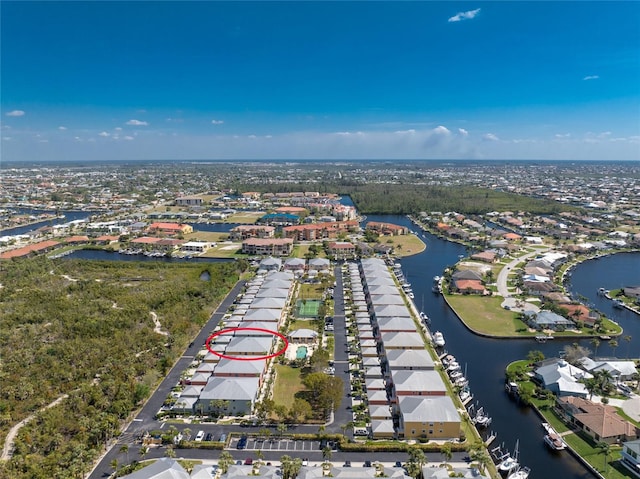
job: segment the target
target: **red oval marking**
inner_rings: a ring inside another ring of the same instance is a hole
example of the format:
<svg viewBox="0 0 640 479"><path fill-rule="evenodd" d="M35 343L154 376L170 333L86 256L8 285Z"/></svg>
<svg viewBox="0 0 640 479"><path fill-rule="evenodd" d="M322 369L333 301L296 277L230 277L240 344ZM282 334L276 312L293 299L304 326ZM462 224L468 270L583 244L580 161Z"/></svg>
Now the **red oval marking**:
<svg viewBox="0 0 640 479"><path fill-rule="evenodd" d="M279 356L285 352L288 347L288 341L284 335L276 331L260 328L248 328L236 327L234 328L226 328L214 333L208 337L205 343L206 348L212 353L222 358L231 360L248 361L267 359ZM270 355L264 356L257 356L239 357L226 355L212 350L210 346L211 341L216 337L221 335L235 332L236 331L258 331L268 333L278 337L284 341L284 345L282 349Z"/></svg>

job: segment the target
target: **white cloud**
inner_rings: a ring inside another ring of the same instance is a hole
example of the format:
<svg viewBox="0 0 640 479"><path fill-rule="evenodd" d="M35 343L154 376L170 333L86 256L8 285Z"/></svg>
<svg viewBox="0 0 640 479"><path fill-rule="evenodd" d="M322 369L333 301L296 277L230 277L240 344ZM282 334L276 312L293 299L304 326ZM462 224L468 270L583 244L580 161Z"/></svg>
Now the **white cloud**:
<svg viewBox="0 0 640 479"><path fill-rule="evenodd" d="M59 126L58 129L58 130L63 131L67 130L67 127L63 126Z"/></svg>
<svg viewBox="0 0 640 479"><path fill-rule="evenodd" d="M600 79L599 75L588 75L583 78L584 81Z"/></svg>
<svg viewBox="0 0 640 479"><path fill-rule="evenodd" d="M222 120L218 120L215 119L211 120L211 122L213 125L220 125L224 124L224 121Z"/></svg>
<svg viewBox="0 0 640 479"><path fill-rule="evenodd" d="M122 128L120 127L115 127L114 130L117 131L122 131Z"/></svg>
<svg viewBox="0 0 640 479"><path fill-rule="evenodd" d="M462 128L458 128L458 133L466 138L469 134L467 130Z"/></svg>
<svg viewBox="0 0 640 479"><path fill-rule="evenodd" d="M476 17L480 11L481 10L479 7L478 9L466 11L464 12L459 12L455 15L449 18L447 22L458 22L464 20L472 19Z"/></svg>
<svg viewBox="0 0 640 479"><path fill-rule="evenodd" d="M433 129L433 133L441 135L448 135L451 133L450 130L445 127L441 125Z"/></svg>
<svg viewBox="0 0 640 479"><path fill-rule="evenodd" d="M104 131L103 131L99 133L98 136L104 137L108 137L111 135L108 132Z"/></svg>
<svg viewBox="0 0 640 479"><path fill-rule="evenodd" d="M13 117L20 117L25 115L25 111L21 110L14 110L9 112L8 113L7 111L6 116Z"/></svg>
<svg viewBox="0 0 640 479"><path fill-rule="evenodd" d="M47 139L40 139L39 138L38 143L49 143L49 140Z"/></svg>
<svg viewBox="0 0 640 479"><path fill-rule="evenodd" d="M148 122L135 119L132 119L126 122L127 125L136 126L148 126Z"/></svg>
<svg viewBox="0 0 640 479"><path fill-rule="evenodd" d="M555 136L554 137L558 139L569 138L571 136L570 133L565 133L567 134L555 134Z"/></svg>
<svg viewBox="0 0 640 479"><path fill-rule="evenodd" d="M134 137L130 136L124 136L123 139L129 141L135 140L134 139Z"/></svg>
<svg viewBox="0 0 640 479"><path fill-rule="evenodd" d="M487 141L499 141L499 139L495 134L491 133L484 134L482 138Z"/></svg>
<svg viewBox="0 0 640 479"><path fill-rule="evenodd" d="M9 136L5 136L1 138L5 141L9 141L13 138Z"/></svg>

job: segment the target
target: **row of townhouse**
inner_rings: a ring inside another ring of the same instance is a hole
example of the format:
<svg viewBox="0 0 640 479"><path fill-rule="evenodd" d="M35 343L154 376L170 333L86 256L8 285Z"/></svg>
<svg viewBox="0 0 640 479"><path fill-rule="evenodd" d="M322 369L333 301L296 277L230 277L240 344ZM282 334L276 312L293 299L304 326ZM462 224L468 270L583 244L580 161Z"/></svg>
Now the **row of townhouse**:
<svg viewBox="0 0 640 479"><path fill-rule="evenodd" d="M452 400L447 394L446 386L428 350L402 294L399 290L386 264L380 259L363 259L358 267L354 265L350 269L356 323L361 351L371 423L371 433L374 438L393 437L408 439L424 438L433 439L447 439L458 438L460 433L460 416Z"/></svg>
<svg viewBox="0 0 640 479"><path fill-rule="evenodd" d="M312 241L338 237L339 233L352 232L356 232L360 229L358 221L337 221L335 222L328 222L290 226L284 227L282 231L285 238L290 238L296 241Z"/></svg>
<svg viewBox="0 0 640 479"><path fill-rule="evenodd" d="M266 358L275 352L278 346L278 337L270 332L277 332L285 319L287 306L291 300L294 280L294 275L290 272L269 272L256 277L247 284L244 292L236 299L233 311L225 317L199 355L203 360L188 371L188 379L183 380L185 386L173 408L178 412L206 414L214 413L239 416L251 413L268 369L270 359Z"/></svg>

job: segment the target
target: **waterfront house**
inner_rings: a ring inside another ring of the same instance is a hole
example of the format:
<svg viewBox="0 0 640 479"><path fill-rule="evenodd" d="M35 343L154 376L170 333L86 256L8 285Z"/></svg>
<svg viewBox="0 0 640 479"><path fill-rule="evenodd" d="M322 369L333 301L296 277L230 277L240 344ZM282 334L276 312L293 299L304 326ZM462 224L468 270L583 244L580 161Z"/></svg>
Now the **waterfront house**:
<svg viewBox="0 0 640 479"><path fill-rule="evenodd" d="M590 436L597 442L605 442L613 444L636 439L640 436L640 430L635 425L619 416L616 407L598 403L594 403L586 399L578 397L566 397L557 399L557 410L566 421L577 427Z"/></svg>
<svg viewBox="0 0 640 479"><path fill-rule="evenodd" d="M588 357L583 357L578 362L582 368L594 375L598 371L607 371L611 376L613 380L624 381L631 380L638 372L635 365L635 362L631 360L594 360Z"/></svg>
<svg viewBox="0 0 640 479"><path fill-rule="evenodd" d="M557 331L562 331L568 328L574 328L576 324L572 321L551 311L545 310L541 310L537 312L531 311L525 311L522 313L527 324L534 329L541 330L547 329Z"/></svg>
<svg viewBox="0 0 640 479"><path fill-rule="evenodd" d="M593 375L584 370L572 365L563 359L558 360L554 360L537 368L534 372L534 379L540 384L543 389L547 389L553 392L559 397L570 396L577 396L586 398L588 394L587 389L581 381L588 378L592 378Z"/></svg>
<svg viewBox="0 0 640 479"><path fill-rule="evenodd" d="M431 439L452 439L459 438L460 432L460 416L451 398L446 396L401 396L398 401L397 412L399 423L399 437L406 439L416 439L420 438Z"/></svg>

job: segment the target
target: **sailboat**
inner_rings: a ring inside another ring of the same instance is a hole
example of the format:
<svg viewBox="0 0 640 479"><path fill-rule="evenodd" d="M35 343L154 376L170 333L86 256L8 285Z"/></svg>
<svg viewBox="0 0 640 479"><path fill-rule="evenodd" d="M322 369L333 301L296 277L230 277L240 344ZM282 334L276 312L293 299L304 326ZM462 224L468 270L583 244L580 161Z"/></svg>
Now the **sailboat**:
<svg viewBox="0 0 640 479"><path fill-rule="evenodd" d="M519 439L516 442L514 454L513 456L508 452L500 458L500 461L496 468L502 473L506 473L509 474L517 469L519 465L518 459L518 455Z"/></svg>
<svg viewBox="0 0 640 479"><path fill-rule="evenodd" d="M507 479L527 479L529 476L530 472L530 468L529 468L525 466L523 467L518 467L515 471L508 475Z"/></svg>

